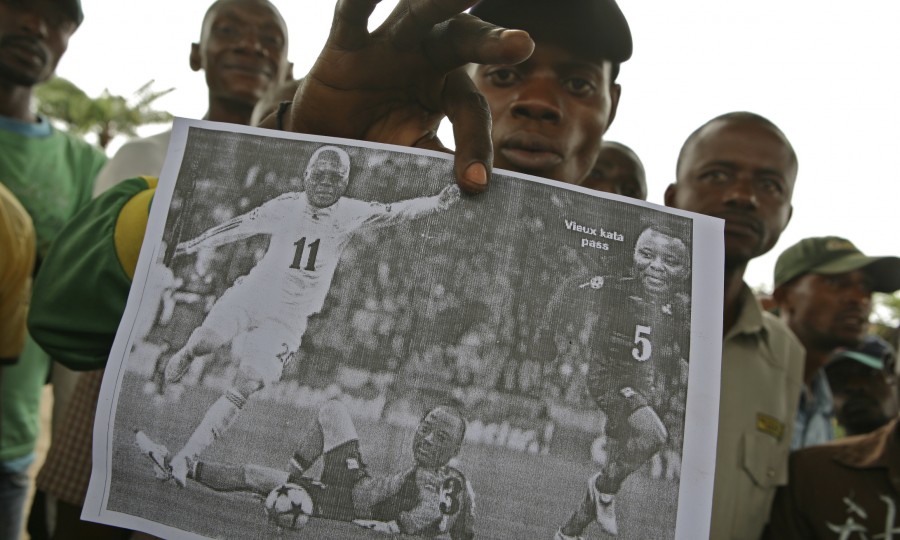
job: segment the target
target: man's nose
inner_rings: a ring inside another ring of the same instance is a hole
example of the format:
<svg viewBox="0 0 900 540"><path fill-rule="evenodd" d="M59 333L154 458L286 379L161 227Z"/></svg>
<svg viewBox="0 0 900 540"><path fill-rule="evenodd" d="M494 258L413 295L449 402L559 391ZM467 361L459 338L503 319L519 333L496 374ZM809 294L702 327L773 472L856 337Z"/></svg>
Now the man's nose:
<svg viewBox="0 0 900 540"><path fill-rule="evenodd" d="M732 205L754 209L758 207L758 201L754 179L751 173L738 172L728 186L727 198L726 202Z"/></svg>
<svg viewBox="0 0 900 540"><path fill-rule="evenodd" d="M514 117L553 123L559 123L562 118L562 109L559 102L558 89L554 81L542 77L526 80L520 87L519 94L511 105L511 110Z"/></svg>

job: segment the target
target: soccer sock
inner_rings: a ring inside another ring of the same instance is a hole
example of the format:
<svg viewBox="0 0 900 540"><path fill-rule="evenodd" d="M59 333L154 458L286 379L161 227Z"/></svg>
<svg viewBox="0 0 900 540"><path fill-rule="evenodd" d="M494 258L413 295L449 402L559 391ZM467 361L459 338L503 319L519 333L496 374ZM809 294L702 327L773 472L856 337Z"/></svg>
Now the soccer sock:
<svg viewBox="0 0 900 540"><path fill-rule="evenodd" d="M567 536L578 537L590 523L594 522L595 516L595 511L593 502L590 497L590 494L586 492L585 496L577 509L573 513L565 524L560 528L561 532Z"/></svg>
<svg viewBox="0 0 900 540"><path fill-rule="evenodd" d="M236 491L245 490L244 473L242 466L223 463L198 461L194 469L192 476L194 480L214 490L221 491Z"/></svg>
<svg viewBox="0 0 900 540"><path fill-rule="evenodd" d="M177 382L183 377L190 365L192 357L186 345L169 358L164 368L164 379L166 383L173 383Z"/></svg>
<svg viewBox="0 0 900 540"><path fill-rule="evenodd" d="M231 425L239 412L246 403L246 399L234 389L230 389L209 408L202 420L178 455L187 457L192 460L223 434Z"/></svg>

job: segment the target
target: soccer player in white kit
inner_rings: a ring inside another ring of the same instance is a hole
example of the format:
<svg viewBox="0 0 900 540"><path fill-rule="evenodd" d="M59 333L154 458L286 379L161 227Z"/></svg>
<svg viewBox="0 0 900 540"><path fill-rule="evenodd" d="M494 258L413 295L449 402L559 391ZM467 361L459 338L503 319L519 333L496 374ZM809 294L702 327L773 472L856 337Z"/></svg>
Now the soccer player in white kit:
<svg viewBox="0 0 900 540"><path fill-rule="evenodd" d="M391 203L367 202L343 197L349 183L350 159L346 151L334 146L324 146L317 149L309 160L304 177L305 192L285 194L177 246L176 255L222 245L260 234L271 235L267 253L247 275L237 280L214 305L201 326L194 330L185 346L170 358L165 371L166 383L177 382L185 374L194 358L208 354L231 342L233 354L240 359L240 369L232 385L209 409L183 448L170 460L172 475L177 484L184 487L188 471L201 453L230 426L251 395L267 385L279 380L285 365L299 348L309 317L321 310L343 250L355 231L391 226L447 209L460 198L456 185L449 185L436 195Z"/></svg>

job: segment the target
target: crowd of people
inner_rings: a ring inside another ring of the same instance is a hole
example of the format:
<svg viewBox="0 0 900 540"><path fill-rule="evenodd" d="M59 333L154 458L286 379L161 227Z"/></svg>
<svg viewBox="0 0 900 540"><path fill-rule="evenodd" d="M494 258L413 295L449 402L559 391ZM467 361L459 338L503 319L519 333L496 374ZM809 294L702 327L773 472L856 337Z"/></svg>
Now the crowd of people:
<svg viewBox="0 0 900 540"><path fill-rule="evenodd" d="M894 348L867 334L873 293L900 290L900 258L865 256L847 239L827 235L805 239L781 253L775 271L774 314L764 310L742 278L749 262L772 249L791 219L793 189L800 161L787 137L772 121L751 112L729 112L704 122L686 138L675 165L676 180L665 192L665 205L725 219L722 375L710 539L890 537L900 524L896 523L898 438ZM203 18L199 42L190 45L190 67L205 72L209 96L204 119L248 125L255 113L262 127L435 149L438 122L448 116L455 128L454 174L461 190L475 194L487 189L492 166L637 198L647 197L641 160L625 145L601 140L614 118L622 89L617 81L620 64L632 56L629 24L614 0L501 0L405 1L372 33L366 27L373 0L339 0L333 29L318 62L301 81L291 81L287 53L288 25L268 0L216 0ZM137 533L80 520L91 466L91 434L103 371L127 298L170 132L126 144L111 160L80 139L58 130L31 108L34 87L50 78L84 17L80 0L0 2L0 279L0 540L18 538L26 514L31 538L131 538ZM675 329L665 332L660 355L618 388L616 362L649 360L639 348L611 346L602 359L587 346L557 338L566 320L564 287L522 306L484 302L483 308L461 312L459 307L516 288L524 271L516 267L481 291L476 282L398 284L404 260L364 274L347 264L342 280L372 292L363 302L342 304L346 332L314 332L321 304L307 306L301 325L308 328L300 353L377 372L429 372L447 386L463 390L477 384L510 396L562 403L582 411L618 411L619 423L608 427L624 458L585 480L575 512L556 531L556 540L578 539L592 522L611 535L618 531L615 502L620 483L666 444L683 410L644 389L647 372L679 380L690 342ZM633 281L619 283L595 305L596 327L633 345L639 336L605 322L602 311L614 309L670 325L662 315L689 309L682 290L660 290L660 282L678 281L680 260L670 260L650 250L643 264L635 253ZM203 448L229 424L266 379L238 377L197 427L190 450L157 461L163 474L192 479ZM337 151L330 158L310 159L305 179L299 171L232 171L258 186L237 209L214 204L197 210L213 224L233 221L268 200L265 183L294 176L308 188L310 174L347 179L349 167ZM173 302L204 302L209 313L235 275L217 282L199 256L173 276ZM188 333L163 340L178 361L156 367L154 385L176 378L201 342L219 343L214 321L191 320ZM49 379L55 388L53 442L27 509L28 469L35 457L40 390ZM447 340L408 356L401 329L424 317L448 328ZM590 282L596 273L571 272L581 258L575 251L549 255L542 283ZM476 267L498 268L508 254L475 250L467 256L438 256L431 262L466 276ZM669 228L650 229L644 241L691 253ZM241 254L247 272L266 255L266 244ZM189 238L204 239L202 227L170 242L170 251ZM473 535L466 516L457 528L460 539ZM307 202L317 209L332 205L318 193ZM477 225L462 220L452 234L463 234ZM330 451L319 444L311 459ZM452 203L443 192L437 206ZM349 259L372 247L360 245ZM213 179L200 188L216 191Z"/></svg>

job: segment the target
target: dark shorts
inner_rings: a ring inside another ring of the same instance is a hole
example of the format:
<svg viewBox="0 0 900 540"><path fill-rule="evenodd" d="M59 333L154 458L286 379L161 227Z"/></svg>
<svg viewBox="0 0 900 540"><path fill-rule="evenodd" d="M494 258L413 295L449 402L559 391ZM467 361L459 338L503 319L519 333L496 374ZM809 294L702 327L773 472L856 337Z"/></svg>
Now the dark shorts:
<svg viewBox="0 0 900 540"><path fill-rule="evenodd" d="M609 437L620 438L627 435L628 425L628 419L637 409L650 405L647 396L638 388L625 386L615 390L611 389L605 392L594 395L595 401L600 409L605 413L607 420L605 431Z"/></svg>
<svg viewBox="0 0 900 540"><path fill-rule="evenodd" d="M359 444L357 440L351 440L323 454L324 468L321 477L321 482L325 487L314 496L314 501L318 515L331 519L350 521L358 517L353 501L353 489L362 480L369 477L359 449Z"/></svg>

